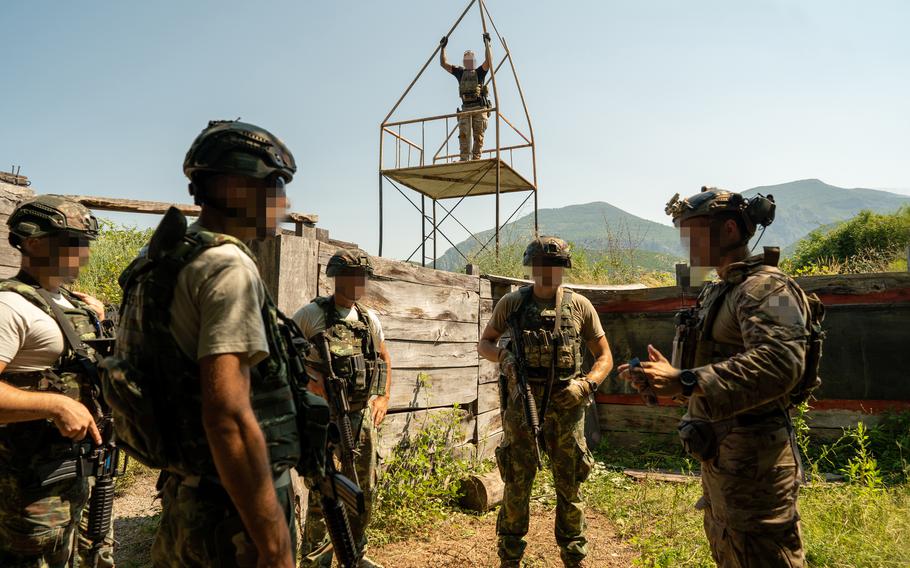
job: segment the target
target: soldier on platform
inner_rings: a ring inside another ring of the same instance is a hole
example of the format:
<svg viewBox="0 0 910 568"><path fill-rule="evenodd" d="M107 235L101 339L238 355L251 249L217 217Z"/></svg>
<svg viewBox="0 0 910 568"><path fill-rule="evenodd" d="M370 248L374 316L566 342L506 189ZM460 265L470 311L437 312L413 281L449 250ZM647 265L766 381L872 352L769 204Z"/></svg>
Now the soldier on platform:
<svg viewBox="0 0 910 568"><path fill-rule="evenodd" d="M687 243L692 267L716 267L720 279L704 287L694 308L680 313L671 361L650 344L648 360L631 372L626 364L620 367L621 376L640 390L651 388L657 396L688 398L688 410L678 430L687 452L701 461L703 495L695 507L704 511L704 526L715 562L722 567L761 566L797 567L805 565L797 507L800 465L788 408L818 385L817 366L820 353L820 324L822 313L816 297L806 295L793 280L776 267L779 250L767 246L763 255L751 256L747 245L758 225L767 226L773 221L775 208L772 196L747 199L740 194L706 187L702 192L681 201L677 195L666 207Z"/></svg>
<svg viewBox="0 0 910 568"><path fill-rule="evenodd" d="M579 493L580 485L588 476L593 466L593 458L584 438L584 409L612 367L612 356L598 315L587 298L562 287L564 269L572 267L568 244L556 237L540 237L531 242L525 251L523 264L532 268L534 284L503 296L496 305L478 346L479 355L500 365L501 373L500 388L505 436L496 451L497 463L506 488L497 522L498 550L502 567L518 567L526 547L531 489L538 468L539 448L549 456L557 497L555 533L565 567L583 567L587 549L583 504ZM540 433L535 437L526 410L529 401L539 413ZM582 368L585 346L594 355L594 366L586 374ZM512 336L508 347L498 347L498 340L507 330ZM526 398L520 390L523 383L530 392Z"/></svg>
<svg viewBox="0 0 910 568"><path fill-rule="evenodd" d="M111 435L103 420L95 350L85 342L111 335L110 323L100 300L64 287L74 282L89 257L89 242L98 236L98 223L87 207L61 196L43 195L19 204L8 219L10 244L22 253L21 268L15 277L0 281L0 496L0 565L9 568L63 568L73 562L74 550L80 566L97 568L113 566L110 524L95 539L89 539L84 521L93 478L76 473L77 447L99 447ZM74 464L71 475L61 473L68 462Z"/></svg>
<svg viewBox="0 0 910 568"><path fill-rule="evenodd" d="M148 248L121 276L124 298L115 356L105 361L105 397L113 407L120 442L145 463L163 470L158 484L163 508L150 555L155 567L294 567L295 529L290 470L300 459L300 440L286 348L282 340L279 313L260 276L254 257L245 242L275 234L288 205L285 188L296 172L294 157L275 135L255 125L234 121L213 121L195 138L182 165L201 213L190 227L177 209L170 209L151 239Z"/></svg>
<svg viewBox="0 0 910 568"><path fill-rule="evenodd" d="M459 83L459 95L463 103L458 118L460 157L461 161L481 159L485 129L487 128L489 112L470 112L489 108L490 104L487 95L485 80L492 64L491 39L489 33L483 33L485 49L485 60L481 66L477 68L475 54L472 50L465 51L463 58L463 67L449 64L446 58L445 51L448 41L448 36L444 36L440 41L440 66L455 77Z"/></svg>
<svg viewBox="0 0 910 568"><path fill-rule="evenodd" d="M334 295L327 297L320 297L298 310L294 317L304 335L314 345L309 358L316 370L312 374L319 379L311 383L310 390L322 396L332 396L324 381L330 372L343 381L348 407L348 418L353 434L353 463L356 477L365 497L365 513L359 518L352 519L354 533L361 538L362 549L366 550L367 541L365 532L369 522L374 499L377 476L377 442L375 430L384 420L388 408L391 385L391 359L384 340L382 326L375 312L363 306L359 301L365 294L368 278L373 272L373 265L368 255L362 251L341 249L332 256L326 267L326 275L334 280ZM316 491L310 490L305 523L303 552L305 556L302 567L328 568L332 565L333 550L327 536L320 501ZM380 564L365 557L360 562L360 568L381 568ZM330 353L331 365L325 363L326 352ZM338 444L336 451L343 451Z"/></svg>

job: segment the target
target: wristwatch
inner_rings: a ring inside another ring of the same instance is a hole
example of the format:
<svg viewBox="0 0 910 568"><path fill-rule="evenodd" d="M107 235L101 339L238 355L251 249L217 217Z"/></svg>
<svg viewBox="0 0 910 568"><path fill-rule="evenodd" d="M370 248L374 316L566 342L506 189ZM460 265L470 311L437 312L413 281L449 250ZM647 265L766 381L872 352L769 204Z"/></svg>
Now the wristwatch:
<svg viewBox="0 0 910 568"><path fill-rule="evenodd" d="M682 370L679 376L679 380L682 385L682 394L687 397L691 396L698 383L698 379L697 375L694 371L686 369L687 370Z"/></svg>
<svg viewBox="0 0 910 568"><path fill-rule="evenodd" d="M599 386L597 382L586 378L585 380L589 385L591 394L592 393L596 393L598 389L598 385Z"/></svg>

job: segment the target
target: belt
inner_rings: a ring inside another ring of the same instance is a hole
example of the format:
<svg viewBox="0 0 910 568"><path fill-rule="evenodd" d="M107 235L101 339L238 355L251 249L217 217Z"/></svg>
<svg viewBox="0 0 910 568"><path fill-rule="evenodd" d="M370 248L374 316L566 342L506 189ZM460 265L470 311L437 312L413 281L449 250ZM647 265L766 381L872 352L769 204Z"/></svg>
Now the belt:
<svg viewBox="0 0 910 568"><path fill-rule="evenodd" d="M789 424L789 415L779 408L760 414L744 414L738 415L732 418L736 426L741 427L749 427L765 423L774 418L784 418Z"/></svg>
<svg viewBox="0 0 910 568"><path fill-rule="evenodd" d="M222 493L227 497L227 492L219 479L207 476L188 476L179 478L181 485L196 489L201 493ZM290 469L287 469L273 479L275 488L279 489L290 484L291 480Z"/></svg>

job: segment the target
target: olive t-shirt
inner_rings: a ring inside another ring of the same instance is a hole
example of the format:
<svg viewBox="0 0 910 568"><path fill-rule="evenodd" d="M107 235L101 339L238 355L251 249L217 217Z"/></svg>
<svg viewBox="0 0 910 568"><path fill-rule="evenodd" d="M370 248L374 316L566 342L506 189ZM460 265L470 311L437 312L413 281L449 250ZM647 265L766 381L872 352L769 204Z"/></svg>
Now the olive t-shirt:
<svg viewBox="0 0 910 568"><path fill-rule="evenodd" d="M589 299L577 293L573 293L572 298L575 327L579 335L586 343L592 340L596 340L605 335L600 319ZM520 290L504 295L495 306L489 325L499 333L504 333L508 327L507 321L512 312L519 308L522 300L522 296ZM555 298L548 300L542 300L535 296L531 299L543 309L555 309Z"/></svg>
<svg viewBox="0 0 910 568"><path fill-rule="evenodd" d="M268 356L268 342L262 315L266 291L255 262L236 245L230 243L208 248L179 272L172 305L170 329L178 345L185 354L195 360L211 355L230 353L243 353L248 356L250 365L256 365ZM188 231L203 229L197 222Z"/></svg>

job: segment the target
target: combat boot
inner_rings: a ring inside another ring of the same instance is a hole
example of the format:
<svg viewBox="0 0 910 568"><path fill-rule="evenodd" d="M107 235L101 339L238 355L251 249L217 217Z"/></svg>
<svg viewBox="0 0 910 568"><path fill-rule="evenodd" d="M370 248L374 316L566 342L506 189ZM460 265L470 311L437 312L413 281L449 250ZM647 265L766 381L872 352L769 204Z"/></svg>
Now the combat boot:
<svg viewBox="0 0 910 568"><path fill-rule="evenodd" d="M500 568L520 568L521 563L520 560L501 560Z"/></svg>
<svg viewBox="0 0 910 568"><path fill-rule="evenodd" d="M359 561L358 568L384 568L383 565L376 562L365 556Z"/></svg>
<svg viewBox="0 0 910 568"><path fill-rule="evenodd" d="M589 564L583 559L581 560L577 560L573 561L567 560L563 560L564 568L588 568Z"/></svg>

